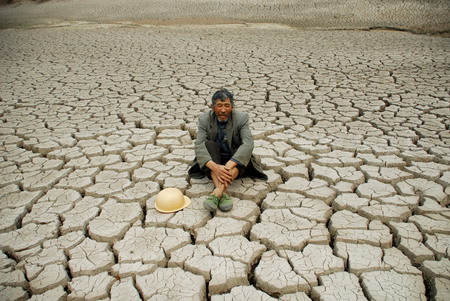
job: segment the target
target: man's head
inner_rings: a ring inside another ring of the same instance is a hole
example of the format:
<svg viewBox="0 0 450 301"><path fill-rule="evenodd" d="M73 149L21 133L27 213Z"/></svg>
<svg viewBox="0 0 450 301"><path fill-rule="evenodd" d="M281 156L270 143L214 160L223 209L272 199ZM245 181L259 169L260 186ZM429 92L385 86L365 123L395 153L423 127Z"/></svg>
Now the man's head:
<svg viewBox="0 0 450 301"><path fill-rule="evenodd" d="M227 121L232 112L234 104L234 97L232 93L225 89L220 89L222 90L216 91L212 97L212 109L216 115L219 121Z"/></svg>

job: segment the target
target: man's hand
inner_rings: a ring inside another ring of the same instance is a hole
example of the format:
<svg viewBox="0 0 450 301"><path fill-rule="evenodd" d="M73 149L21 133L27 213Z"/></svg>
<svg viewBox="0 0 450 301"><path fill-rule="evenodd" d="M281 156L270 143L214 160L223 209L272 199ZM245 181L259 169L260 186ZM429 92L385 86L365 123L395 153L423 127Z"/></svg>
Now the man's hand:
<svg viewBox="0 0 450 301"><path fill-rule="evenodd" d="M237 166L237 163L234 161L230 160L225 164L225 168L231 175L231 179L229 181L225 182L224 181L225 188L228 188L228 184L229 186L233 180L234 179L232 170Z"/></svg>
<svg viewBox="0 0 450 301"><path fill-rule="evenodd" d="M237 163L234 161L230 160L226 163L225 167L229 170L231 171L231 170L237 166Z"/></svg>
<svg viewBox="0 0 450 301"><path fill-rule="evenodd" d="M215 173L217 177L221 184L224 184L226 188L231 182L232 180L232 174L230 170L227 166L218 164L212 161L208 161L206 165L213 173Z"/></svg>

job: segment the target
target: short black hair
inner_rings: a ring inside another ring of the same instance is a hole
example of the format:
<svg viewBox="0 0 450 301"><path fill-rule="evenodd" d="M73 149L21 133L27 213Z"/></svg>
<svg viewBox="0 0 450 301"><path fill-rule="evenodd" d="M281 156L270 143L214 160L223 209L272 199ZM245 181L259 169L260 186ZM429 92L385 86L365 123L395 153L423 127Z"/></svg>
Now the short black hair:
<svg viewBox="0 0 450 301"><path fill-rule="evenodd" d="M220 89L213 94L212 99L212 106L213 108L216 104L217 100L224 101L228 99L229 99L232 106L234 107L234 96L231 92L226 89Z"/></svg>

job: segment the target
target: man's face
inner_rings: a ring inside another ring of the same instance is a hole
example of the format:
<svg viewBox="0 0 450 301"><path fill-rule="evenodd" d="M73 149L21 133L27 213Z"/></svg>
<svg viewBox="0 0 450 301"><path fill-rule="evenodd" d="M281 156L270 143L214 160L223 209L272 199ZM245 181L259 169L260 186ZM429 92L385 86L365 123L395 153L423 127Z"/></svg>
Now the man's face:
<svg viewBox="0 0 450 301"><path fill-rule="evenodd" d="M217 100L215 106L212 108L214 112L219 120L220 121L227 121L232 112L233 108L231 103L229 99L228 99L221 101L222 100Z"/></svg>

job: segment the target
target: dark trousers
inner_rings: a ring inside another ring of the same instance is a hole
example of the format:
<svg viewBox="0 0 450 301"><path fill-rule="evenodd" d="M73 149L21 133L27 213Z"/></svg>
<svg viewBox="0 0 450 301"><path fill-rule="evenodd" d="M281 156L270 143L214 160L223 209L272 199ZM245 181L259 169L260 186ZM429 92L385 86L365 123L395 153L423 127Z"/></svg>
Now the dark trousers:
<svg viewBox="0 0 450 301"><path fill-rule="evenodd" d="M218 144L213 141L209 140L205 142L205 145L210 155L211 155L212 161L218 164L224 165L227 161L228 162L231 157L232 156L226 156L228 157L222 156L220 154L220 150Z"/></svg>

